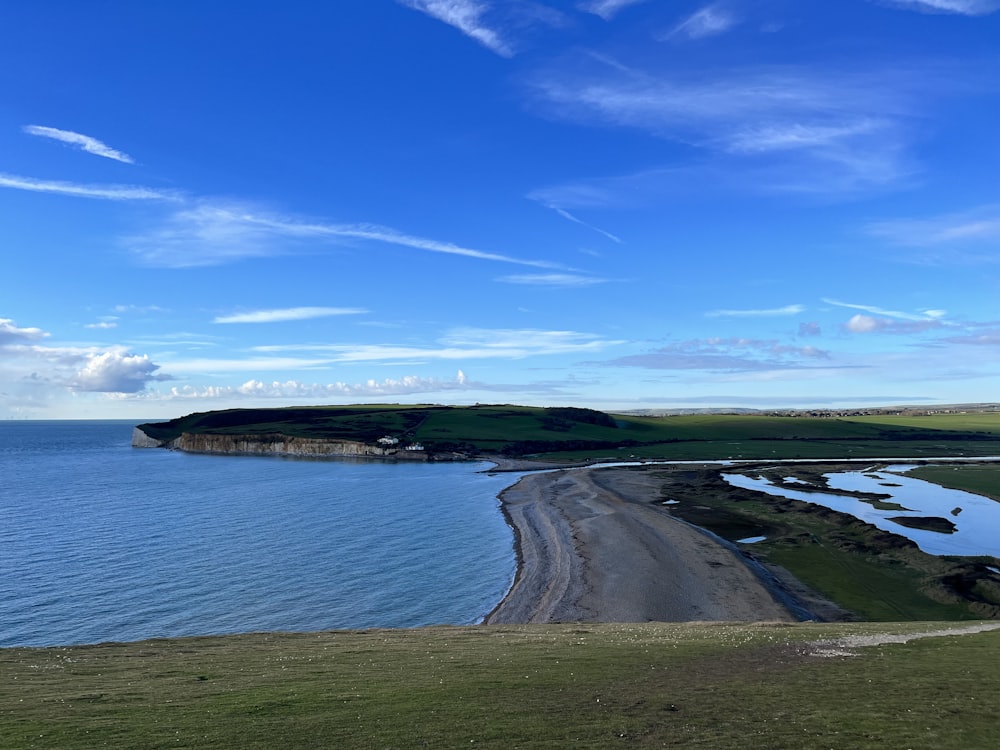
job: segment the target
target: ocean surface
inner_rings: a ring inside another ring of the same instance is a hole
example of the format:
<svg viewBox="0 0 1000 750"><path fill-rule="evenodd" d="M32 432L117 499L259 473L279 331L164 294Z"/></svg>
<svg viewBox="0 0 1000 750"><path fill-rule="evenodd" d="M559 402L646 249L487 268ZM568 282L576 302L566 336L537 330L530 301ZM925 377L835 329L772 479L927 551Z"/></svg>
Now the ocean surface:
<svg viewBox="0 0 1000 750"><path fill-rule="evenodd" d="M131 448L132 422L40 422L0 421L0 645L60 645L241 632L464 624L479 622L507 592L516 570L512 533L500 511L497 494L519 477L481 473L489 464L419 464L194 455L158 449Z"/></svg>

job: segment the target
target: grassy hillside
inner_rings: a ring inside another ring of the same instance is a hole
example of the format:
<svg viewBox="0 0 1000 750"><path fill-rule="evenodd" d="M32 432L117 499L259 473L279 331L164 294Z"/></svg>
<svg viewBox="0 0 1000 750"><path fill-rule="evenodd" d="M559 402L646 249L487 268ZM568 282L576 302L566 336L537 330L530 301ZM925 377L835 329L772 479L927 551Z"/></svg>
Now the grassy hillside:
<svg viewBox="0 0 1000 750"><path fill-rule="evenodd" d="M636 457L690 459L797 457L827 458L879 456L1000 455L1000 414L945 415L933 417L825 418L748 415L692 415L661 417L615 416L587 409L508 406L369 405L230 410L191 414L172 421L140 425L142 430L156 439L169 440L185 432L220 434L281 434L304 437L372 442L387 434L408 442L419 442L431 450L527 456L544 454L563 459Z"/></svg>
<svg viewBox="0 0 1000 750"><path fill-rule="evenodd" d="M939 750L994 747L1000 724L1000 673L996 668L1000 631L948 636L856 648L846 657L841 647L816 643L844 636L933 631L943 627L936 623L884 624L773 625L677 624L514 626L230 636L65 648L0 650L0 746L7 748L317 748L581 748L636 747L721 748L935 748Z"/></svg>

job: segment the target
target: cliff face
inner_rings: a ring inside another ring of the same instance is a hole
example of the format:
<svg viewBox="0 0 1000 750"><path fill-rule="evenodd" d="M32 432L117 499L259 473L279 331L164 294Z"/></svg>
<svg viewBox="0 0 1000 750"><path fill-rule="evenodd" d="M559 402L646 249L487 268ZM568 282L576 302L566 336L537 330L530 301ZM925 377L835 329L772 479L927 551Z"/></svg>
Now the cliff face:
<svg viewBox="0 0 1000 750"><path fill-rule="evenodd" d="M145 448L152 448L165 447L163 441L158 440L149 436L138 427L134 427L131 440L132 447Z"/></svg>
<svg viewBox="0 0 1000 750"><path fill-rule="evenodd" d="M161 447L196 453L239 455L262 455L312 457L364 457L398 459L422 461L428 458L424 451L403 451L393 447L386 448L353 441L329 440L295 437L278 434L260 435L216 435L183 433L179 438L165 442L151 438L139 429L134 428L132 443L133 447Z"/></svg>

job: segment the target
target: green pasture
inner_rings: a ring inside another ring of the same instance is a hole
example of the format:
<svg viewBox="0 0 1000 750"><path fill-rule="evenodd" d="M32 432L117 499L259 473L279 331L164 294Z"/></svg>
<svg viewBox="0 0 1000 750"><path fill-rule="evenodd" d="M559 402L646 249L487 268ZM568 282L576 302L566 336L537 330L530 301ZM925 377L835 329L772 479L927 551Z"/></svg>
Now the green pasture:
<svg viewBox="0 0 1000 750"><path fill-rule="evenodd" d="M932 465L919 467L907 472L908 475L946 487L970 492L986 496L1000 502L1000 464L975 464L973 465L946 465L942 466Z"/></svg>
<svg viewBox="0 0 1000 750"><path fill-rule="evenodd" d="M979 456L1000 454L1000 414L941 415L932 417L880 417L846 418L745 415L692 415L657 417L610 415L591 410L494 405L459 407L432 405L368 405L230 410L193 414L166 422L140 426L151 436L168 440L184 432L234 434L280 433L293 436L371 442L385 435L423 444L430 450L502 454L520 456L540 455L558 459L641 457L686 460L739 458L804 458Z"/></svg>
<svg viewBox="0 0 1000 750"><path fill-rule="evenodd" d="M872 624L649 624L441 627L414 630L241 635L60 648L0 648L0 746L6 749L179 748L443 748L771 748L933 748L940 750L994 747L1000 731L1000 673L996 668L1000 632L948 636L858 648L853 656L817 656L818 642L849 635L935 631L942 623Z"/></svg>
<svg viewBox="0 0 1000 750"><path fill-rule="evenodd" d="M934 414L922 416L904 415L878 415L858 417L844 417L846 421L876 426L939 430L946 430L966 432L976 432L996 435L1000 435L1000 412L974 412L943 414Z"/></svg>

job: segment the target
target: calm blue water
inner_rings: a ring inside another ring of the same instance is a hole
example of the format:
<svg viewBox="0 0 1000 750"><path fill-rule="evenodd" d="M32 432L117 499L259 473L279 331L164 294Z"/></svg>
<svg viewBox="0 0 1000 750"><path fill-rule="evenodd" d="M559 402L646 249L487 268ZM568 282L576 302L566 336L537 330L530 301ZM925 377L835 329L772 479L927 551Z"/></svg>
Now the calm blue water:
<svg viewBox="0 0 1000 750"><path fill-rule="evenodd" d="M477 473L484 464L397 464L192 455L130 446L132 422L9 422L0 422L0 645L54 645L216 633L373 627L411 627L438 623L467 624L479 621L506 593L515 572L513 537L500 512L496 495L517 477Z"/></svg>

